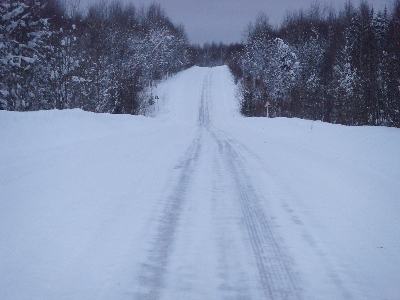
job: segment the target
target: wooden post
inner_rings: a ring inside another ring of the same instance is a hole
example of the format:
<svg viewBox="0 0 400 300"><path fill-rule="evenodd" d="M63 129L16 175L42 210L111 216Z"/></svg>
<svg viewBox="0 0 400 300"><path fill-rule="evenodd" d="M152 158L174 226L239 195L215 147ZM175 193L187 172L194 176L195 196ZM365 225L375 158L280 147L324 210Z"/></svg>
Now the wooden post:
<svg viewBox="0 0 400 300"><path fill-rule="evenodd" d="M267 118L269 118L269 107L271 107L270 103L268 100L265 105L265 106L267 110Z"/></svg>

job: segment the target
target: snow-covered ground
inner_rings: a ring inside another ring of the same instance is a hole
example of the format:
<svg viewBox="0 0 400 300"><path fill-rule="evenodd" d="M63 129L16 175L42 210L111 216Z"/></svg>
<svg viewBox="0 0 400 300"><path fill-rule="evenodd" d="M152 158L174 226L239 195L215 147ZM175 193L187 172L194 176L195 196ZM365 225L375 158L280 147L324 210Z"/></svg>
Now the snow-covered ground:
<svg viewBox="0 0 400 300"><path fill-rule="evenodd" d="M177 75L161 85L153 92L159 96L154 117L96 114L75 110L20 113L0 111L1 138L0 143L0 299L400 299L400 129L378 127L351 127L294 119L245 118L239 115L234 96L235 88L227 67L209 68L194 67Z"/></svg>

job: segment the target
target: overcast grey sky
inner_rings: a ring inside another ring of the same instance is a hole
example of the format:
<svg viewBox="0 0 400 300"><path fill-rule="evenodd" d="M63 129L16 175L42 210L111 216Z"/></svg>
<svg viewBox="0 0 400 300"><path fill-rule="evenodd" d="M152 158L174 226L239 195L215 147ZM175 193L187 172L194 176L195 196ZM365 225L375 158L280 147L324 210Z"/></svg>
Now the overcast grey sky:
<svg viewBox="0 0 400 300"><path fill-rule="evenodd" d="M175 23L183 23L191 43L203 44L205 42L220 42L229 43L241 41L243 31L248 24L254 21L260 12L264 12L269 18L272 25L280 25L288 10L308 9L316 0L195 0L191 1L185 0L120 0L125 3L131 2L137 7L146 6L154 2L159 3L164 9L171 20ZM372 4L376 10L381 10L386 6L391 7L393 0L369 0L368 3ZM343 7L347 0L320 0L319 3L331 5L335 8ZM82 7L86 7L88 3L95 3L97 0L81 0ZM359 0L351 1L358 6Z"/></svg>

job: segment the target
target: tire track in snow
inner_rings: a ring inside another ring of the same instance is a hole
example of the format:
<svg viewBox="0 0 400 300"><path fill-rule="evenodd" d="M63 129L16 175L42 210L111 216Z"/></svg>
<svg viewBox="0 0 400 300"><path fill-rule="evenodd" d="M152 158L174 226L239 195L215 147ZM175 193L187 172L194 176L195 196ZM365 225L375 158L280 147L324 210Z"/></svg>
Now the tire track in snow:
<svg viewBox="0 0 400 300"><path fill-rule="evenodd" d="M230 190L232 183L230 176L225 172L223 162L217 148L214 156L215 180L213 190L213 217L214 221L213 225L218 233L217 238L218 251L219 253L217 270L220 281L219 288L221 292L221 299L235 299L248 300L253 299L250 289L249 279L253 278L246 267L247 260L243 259L247 249L241 238L239 220L241 211L237 212L235 203L232 203L232 191Z"/></svg>
<svg viewBox="0 0 400 300"><path fill-rule="evenodd" d="M197 124L199 128L195 138L178 167L180 171L177 181L163 208L152 242L147 258L140 266L139 278L140 290L135 295L135 299L159 299L165 286L165 279L179 224L181 215L191 181L199 162L203 143L209 141L217 143L219 154L216 158L221 164L222 168L228 171L235 186L234 194L238 200L246 231L250 241L253 254L258 269L259 279L266 299L301 299L301 291L296 273L292 270L291 261L282 244L259 203L261 198L253 186L244 158L240 156L244 149L237 146L234 140L229 139L220 131L212 126L209 111L211 104L211 93L212 75L210 71L204 78L202 93L200 99ZM238 278L234 273L240 271L228 269L235 265L235 261L228 259L224 261L220 260L223 271L220 276L230 276ZM235 290L231 290L230 280L224 280L229 284L225 286L231 295L236 294L237 298L250 298L245 285ZM229 240L228 235L225 240L221 240L220 247L228 247ZM221 255L230 253L232 249L226 251L220 250ZM242 277L246 278L245 272L240 272ZM205 138L204 134L210 135L211 139ZM220 226L224 231L224 226Z"/></svg>
<svg viewBox="0 0 400 300"><path fill-rule="evenodd" d="M202 146L202 137L204 128L208 128L210 121L208 110L204 107L205 99L210 97L210 89L206 87L210 86L210 71L205 77L201 96L197 123L199 127L194 140L190 146L182 160L175 169L181 169L178 181L171 194L168 198L162 212L151 247L146 262L142 263L138 279L141 290L135 294L135 299L140 299L153 300L159 299L164 286L165 276L170 256L173 250L174 239L185 200L187 191L193 174L199 159Z"/></svg>
<svg viewBox="0 0 400 300"><path fill-rule="evenodd" d="M142 291L135 293L135 299L147 299L145 300L159 299L161 292L164 287L164 281L170 256L173 249L174 237L179 224L180 215L185 201L186 192L190 183L191 175L198 161L201 148L202 133L198 132L196 137L190 146L181 162L175 169L181 169L177 184L173 189L172 194L168 197L163 209L156 231L146 262L141 264L140 273L138 280Z"/></svg>
<svg viewBox="0 0 400 300"><path fill-rule="evenodd" d="M221 160L225 161L229 170L233 177L236 186L238 197L243 215L246 228L255 257L263 290L267 299L301 299L301 290L299 284L299 280L292 269L290 258L285 251L271 225L263 211L259 202L260 197L257 194L251 182L251 178L246 173L246 167L244 159L240 157L230 142L220 134L218 129L213 127L210 121L209 114L209 109L211 97L211 74L208 74L204 82L199 111L199 125L205 127L209 132L220 149Z"/></svg>
<svg viewBox="0 0 400 300"><path fill-rule="evenodd" d="M200 101L198 117L198 125L200 128L204 128L209 129L211 124L209 113L209 109L211 94L211 82L212 78L211 76L211 72L208 72L203 82L202 92Z"/></svg>
<svg viewBox="0 0 400 300"><path fill-rule="evenodd" d="M221 151L221 155L225 160L226 164L232 175L236 186L238 197L247 233L249 237L258 269L259 274L263 290L267 299L301 299L301 291L299 281L296 274L292 269L292 263L290 258L284 249L284 247L260 205L260 198L257 194L252 184L251 179L246 173L246 167L244 161L235 150L230 142L213 132L214 139L218 144Z"/></svg>
<svg viewBox="0 0 400 300"><path fill-rule="evenodd" d="M225 202L232 200L226 197L226 192L223 188L224 182L229 178L225 178L228 173L222 171L224 168L222 159L217 150L213 157L214 164L215 180L213 190L214 220L214 226L219 234L217 243L219 254L218 276L221 281L219 288L221 299L241 299L243 300L252 299L248 284L249 275L244 269L239 255L240 241L236 240L238 236L231 233L239 229L230 219L229 212L225 211L229 204ZM199 126L205 129L211 143L216 142L212 135L213 126L210 117L209 108L211 104L212 73L210 71L204 80L199 110Z"/></svg>
<svg viewBox="0 0 400 300"><path fill-rule="evenodd" d="M260 157L253 152L245 145L234 139L224 131L217 129L218 134L221 136L220 139L225 140L235 149L236 153L245 153L247 162L249 158L253 159L253 162L262 167L264 173L273 178L274 182L274 192L285 211L289 216L291 221L297 226L302 226L303 222L300 218L290 207L286 199L296 199L296 197L288 183L275 172L270 169ZM331 282L336 287L336 291L341 299L354 299L354 295L347 288L344 283L346 282L340 275L338 271L334 266L329 258L327 257L310 232L304 228L298 229L301 236L310 248L306 250L309 251L319 260L319 262L326 273L327 281Z"/></svg>

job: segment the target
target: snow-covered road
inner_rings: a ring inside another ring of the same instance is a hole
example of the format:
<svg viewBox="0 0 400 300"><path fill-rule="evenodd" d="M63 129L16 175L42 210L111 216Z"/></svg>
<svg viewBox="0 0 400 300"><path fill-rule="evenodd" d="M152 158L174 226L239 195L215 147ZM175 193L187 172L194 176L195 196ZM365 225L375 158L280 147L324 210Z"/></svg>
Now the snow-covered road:
<svg viewBox="0 0 400 300"><path fill-rule="evenodd" d="M209 68L193 67L160 85L155 93L160 96L155 118L97 115L78 110L23 113L0 112L0 122L5 135L0 144L0 299L396 299L400 293L400 225L398 218L400 211L400 130L391 128L348 127L294 119L243 118L239 115L234 95L235 87L227 67Z"/></svg>
<svg viewBox="0 0 400 300"><path fill-rule="evenodd" d="M178 171L174 182L170 184L170 195L166 196L166 200L150 242L147 256L140 268L139 279L140 292L135 295L136 299L278 299L301 299L300 281L292 266L292 262L260 203L263 198L254 185L251 175L252 171L244 157L253 155L246 148L223 131L214 126L210 111L219 98L212 94L212 75L220 75L210 70L205 76L200 95L192 94L188 95L199 99L194 107L198 109L197 126L193 141L183 157L175 167Z"/></svg>

